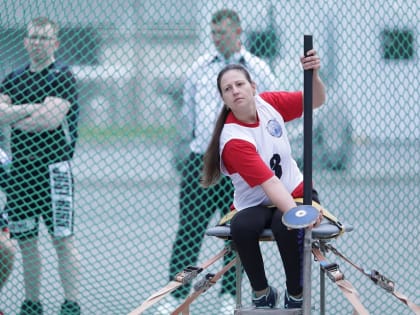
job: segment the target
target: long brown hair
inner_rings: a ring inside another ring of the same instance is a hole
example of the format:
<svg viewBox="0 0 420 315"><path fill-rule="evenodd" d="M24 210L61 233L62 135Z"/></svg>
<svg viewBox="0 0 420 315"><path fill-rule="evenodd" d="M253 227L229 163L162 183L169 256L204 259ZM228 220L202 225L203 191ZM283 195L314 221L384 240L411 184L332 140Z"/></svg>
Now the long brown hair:
<svg viewBox="0 0 420 315"><path fill-rule="evenodd" d="M221 174L220 165L220 136L224 126L225 122L230 110L225 104L219 115L214 128L211 140L204 155L204 160L203 173L201 181L202 187L208 187L217 183L220 178ZM223 97L223 95L220 84L222 78L225 73L231 70L238 70L242 72L245 76L247 80L251 83L253 82L247 69L243 65L239 64L229 64L222 69L219 73L217 77L217 86L220 96Z"/></svg>

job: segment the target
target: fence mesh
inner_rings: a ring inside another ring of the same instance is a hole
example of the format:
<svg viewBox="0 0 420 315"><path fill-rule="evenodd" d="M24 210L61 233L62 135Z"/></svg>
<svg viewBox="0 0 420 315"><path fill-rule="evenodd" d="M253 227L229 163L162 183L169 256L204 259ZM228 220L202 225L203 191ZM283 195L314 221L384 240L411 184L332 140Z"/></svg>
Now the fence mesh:
<svg viewBox="0 0 420 315"><path fill-rule="evenodd" d="M180 117L188 69L199 56L206 53L216 55L210 32L211 14L221 8L235 9L241 17L243 46L266 62L275 76L274 87L284 90L299 90L303 88L303 75L298 58L303 52L303 34L311 34L322 61L321 75L327 87L328 99L324 107L314 113L314 136L313 179L323 204L342 221L353 226L355 230L334 241L334 246L367 270L376 269L394 281L397 289L416 303L420 303L419 243L420 117L418 78L419 4L415 1L257 1L106 1L6 1L2 2L0 29L0 68L2 80L10 72L29 61L23 44L27 25L33 17L46 16L60 24L60 46L55 57L69 65L77 83L80 107L79 136L72 164L75 184L75 243L81 257L80 302L83 314L127 314L169 281L171 254L179 224L188 225L192 241L181 250L180 257L197 254L199 264L217 253L224 245L223 241L210 237L200 237L199 223L207 219L213 227L230 202L225 200L218 209L213 209L215 199L208 203L209 212L179 223L181 182L186 170L183 160L190 150L182 138L183 128ZM42 272L40 297L45 314L58 314L64 295L57 269L57 256L44 223L40 223L39 238ZM372 314L411 314L409 308L338 258L328 254L330 259L339 263L346 277L358 289L362 302ZM21 251L13 240L17 251L14 268L0 295L0 309L7 314L18 314L25 292ZM285 280L280 258L273 243L263 243L262 247L269 281L283 292ZM218 314L223 298L220 281L192 304L191 312L195 314ZM352 307L328 279L326 288L327 314L349 314ZM301 166L303 153L302 119L287 125L294 154ZM319 313L319 265L313 263L312 297L313 313ZM250 286L245 276L243 294L244 305L250 304ZM9 128L3 125L3 149L9 149ZM201 197L186 193L184 202L195 206ZM219 261L208 270L213 273L223 266ZM37 178L23 178L17 185L25 185ZM154 306L146 314L158 314ZM6 195L3 191L1 203L6 204ZM192 246L202 241L201 248Z"/></svg>

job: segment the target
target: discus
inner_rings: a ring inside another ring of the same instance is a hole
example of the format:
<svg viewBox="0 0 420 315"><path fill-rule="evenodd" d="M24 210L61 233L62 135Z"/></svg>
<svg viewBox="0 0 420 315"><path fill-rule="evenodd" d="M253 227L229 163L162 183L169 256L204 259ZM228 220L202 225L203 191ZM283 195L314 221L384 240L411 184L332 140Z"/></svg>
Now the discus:
<svg viewBox="0 0 420 315"><path fill-rule="evenodd" d="M300 205L293 208L283 214L282 220L283 224L292 229L296 229L305 228L315 224L319 216L319 212L316 208L311 205Z"/></svg>

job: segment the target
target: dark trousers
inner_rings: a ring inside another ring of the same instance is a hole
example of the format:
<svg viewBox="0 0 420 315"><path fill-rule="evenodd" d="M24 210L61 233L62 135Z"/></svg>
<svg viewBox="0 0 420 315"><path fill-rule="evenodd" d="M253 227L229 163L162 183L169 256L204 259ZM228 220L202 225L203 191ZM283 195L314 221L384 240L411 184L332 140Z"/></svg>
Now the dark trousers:
<svg viewBox="0 0 420 315"><path fill-rule="evenodd" d="M289 293L293 295L297 295L301 293L303 288L303 253L304 229L299 229L289 230L282 222L282 213L276 208L270 208L263 206L256 206L239 211L233 218L231 222L231 229L232 239L235 244L236 249L254 292L267 288L268 284L259 242L260 235L265 228L271 228L281 257L286 278L286 286ZM319 202L316 191L313 191L313 199Z"/></svg>
<svg viewBox="0 0 420 315"><path fill-rule="evenodd" d="M202 174L203 156L198 154L190 154L183 166L180 193L179 225L170 260L170 280L173 280L174 276L188 266L196 266L198 259L205 232L212 217L216 211L220 211L221 215L228 213L233 200L233 187L229 178L223 176L218 184L209 188L204 188L200 185L200 181ZM222 293L229 293L235 296L235 268L231 268L224 276L222 280ZM186 285L173 292L173 296L177 298L185 298L189 293L191 285ZM225 256L225 264L234 258L234 254Z"/></svg>

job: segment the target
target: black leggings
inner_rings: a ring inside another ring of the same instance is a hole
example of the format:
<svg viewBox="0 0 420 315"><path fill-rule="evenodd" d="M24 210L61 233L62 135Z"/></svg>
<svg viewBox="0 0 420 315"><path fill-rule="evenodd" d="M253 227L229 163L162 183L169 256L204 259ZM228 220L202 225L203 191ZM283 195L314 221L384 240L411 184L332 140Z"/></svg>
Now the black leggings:
<svg viewBox="0 0 420 315"><path fill-rule="evenodd" d="M265 228L271 228L277 244L281 257L286 277L286 286L290 295L297 295L302 292L303 284L303 251L304 229L294 230L289 230L282 222L282 212L275 208L268 208L264 206L256 206L239 211L233 218L231 224L231 228L232 238L235 246L251 285L254 291L258 291L267 288L268 284L265 272L263 260L259 244L259 239L260 235ZM317 197L312 198L317 201Z"/></svg>

